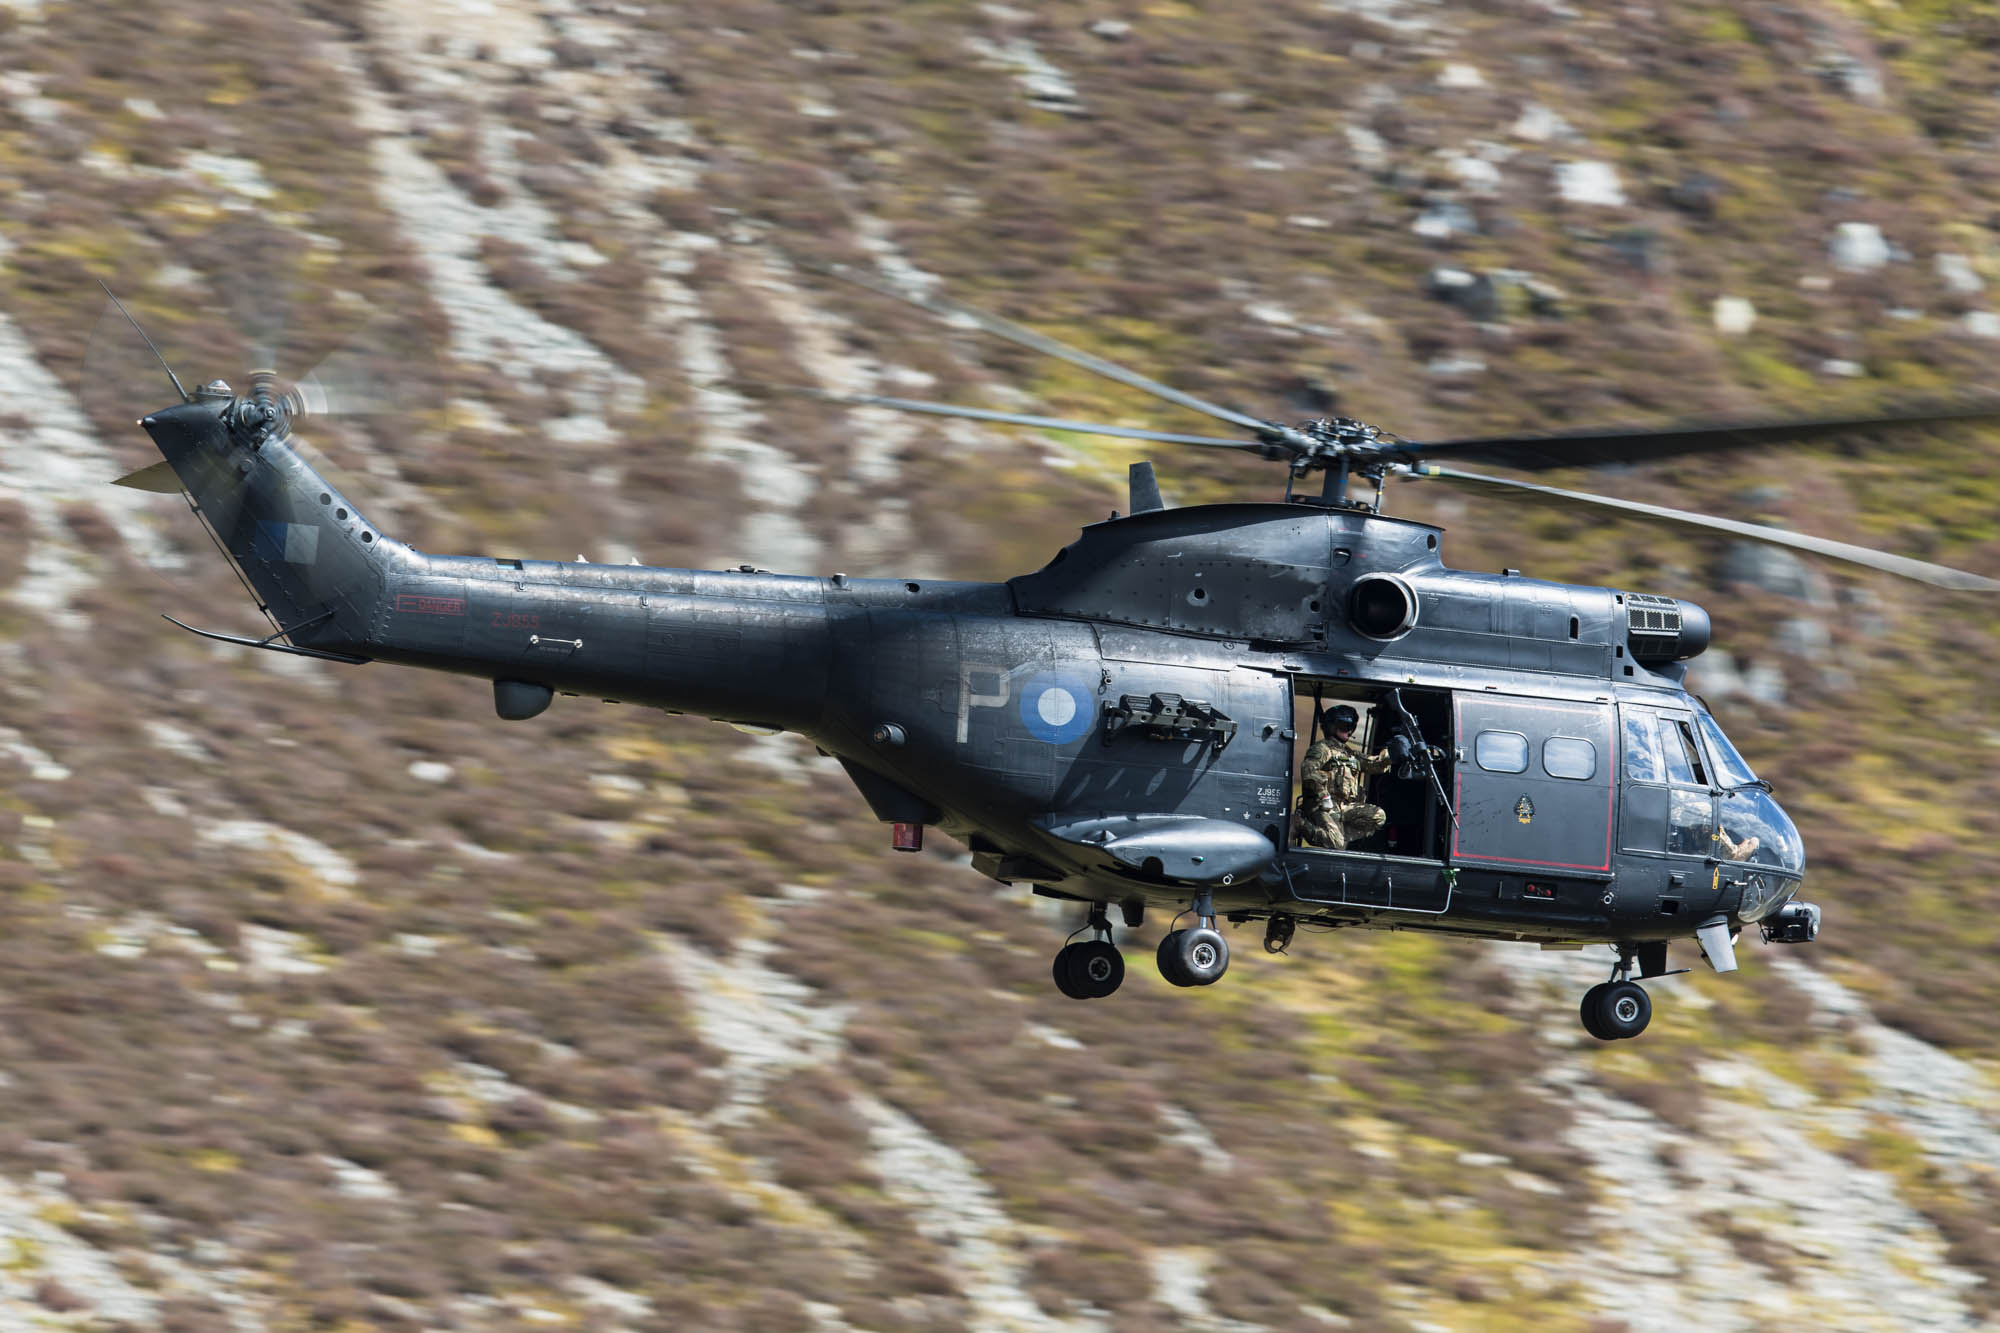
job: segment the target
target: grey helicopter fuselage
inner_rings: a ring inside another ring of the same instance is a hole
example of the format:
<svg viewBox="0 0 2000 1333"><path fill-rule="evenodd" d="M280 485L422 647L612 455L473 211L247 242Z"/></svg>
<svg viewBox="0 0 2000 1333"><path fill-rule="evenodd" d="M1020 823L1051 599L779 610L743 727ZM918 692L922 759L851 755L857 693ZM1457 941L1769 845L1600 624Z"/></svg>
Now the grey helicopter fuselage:
<svg viewBox="0 0 2000 1333"><path fill-rule="evenodd" d="M1685 660L1706 646L1707 616L1684 601L1445 568L1436 527L1307 501L1149 509L1089 527L1042 570L999 583L796 576L426 554L383 535L281 439L232 428L231 401L194 399L141 422L287 639L261 647L445 670L492 681L501 716L526 720L566 693L799 733L844 765L878 818L907 830L932 825L966 841L981 872L1061 898L1181 911L1197 901L1215 914L1446 931L1554 943L1644 944L1761 919L1796 893L1804 866L1796 830L1681 683ZM1391 825L1387 849L1336 851L1296 846L1292 797L1304 701L1372 703L1375 744L1394 726L1394 703L1443 754L1432 777L1377 780Z"/></svg>

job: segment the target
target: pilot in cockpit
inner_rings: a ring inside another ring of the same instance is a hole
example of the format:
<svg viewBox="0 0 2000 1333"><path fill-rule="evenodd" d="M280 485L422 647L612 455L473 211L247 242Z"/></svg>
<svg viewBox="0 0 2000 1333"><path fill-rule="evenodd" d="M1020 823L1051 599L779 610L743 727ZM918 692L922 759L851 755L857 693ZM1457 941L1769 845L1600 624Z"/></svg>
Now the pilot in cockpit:
<svg viewBox="0 0 2000 1333"><path fill-rule="evenodd" d="M1741 841L1733 840L1726 828L1718 828L1717 841L1727 858L1732 861L1748 861L1761 845L1761 839L1754 834L1746 836Z"/></svg>

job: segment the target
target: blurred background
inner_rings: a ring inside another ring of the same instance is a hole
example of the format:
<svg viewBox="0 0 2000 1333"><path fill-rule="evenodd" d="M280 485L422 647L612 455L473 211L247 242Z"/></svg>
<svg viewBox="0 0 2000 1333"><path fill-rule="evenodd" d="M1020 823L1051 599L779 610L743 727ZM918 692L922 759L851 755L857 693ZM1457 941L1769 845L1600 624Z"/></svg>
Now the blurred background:
<svg viewBox="0 0 2000 1333"><path fill-rule="evenodd" d="M918 279L1209 398L1284 419L1337 409L1415 437L1741 414L1861 412L1986 384L2000 337L2000 16L1986 0L1103 2L652 5L561 0L127 4L10 0L0 16L0 814L0 1323L9 1328L841 1330L1963 1329L2000 1319L2000 888L1995 604L1727 542L1390 486L1391 511L1448 526L1447 563L1690 597L1713 612L1716 641L1690 679L1803 828L1822 942L1664 981L1643 1039L1602 1047L1579 1032L1575 1000L1611 957L1348 931L1267 959L1245 933L1225 984L1179 992L1141 962L1115 1000L1078 1006L1049 985L1067 911L979 879L948 841L899 857L840 772L803 743L570 698L529 724L497 722L484 683L223 648L159 619L268 632L182 502L103 484L156 458L132 419L174 400L163 373L97 324L109 282L188 382L324 364L370 412L309 422L302 437L389 532L430 551L993 580L1028 570L1123 500L1126 445L841 408L762 386L887 393L1205 433L1213 423L811 272L827 261ZM1812 531L2000 575L2000 451L1963 430L1555 478L1561 484ZM1275 466L1157 447L1170 503L1278 496Z"/></svg>

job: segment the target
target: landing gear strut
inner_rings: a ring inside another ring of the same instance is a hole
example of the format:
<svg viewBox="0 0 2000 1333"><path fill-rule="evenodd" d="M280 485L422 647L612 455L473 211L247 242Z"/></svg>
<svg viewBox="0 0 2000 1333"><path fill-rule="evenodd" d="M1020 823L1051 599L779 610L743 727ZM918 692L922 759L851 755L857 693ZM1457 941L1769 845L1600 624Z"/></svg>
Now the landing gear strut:
<svg viewBox="0 0 2000 1333"><path fill-rule="evenodd" d="M1209 985L1220 979L1227 969L1229 958L1227 942L1216 928L1212 897L1205 892L1196 899L1192 909L1200 923L1195 929L1175 929L1163 937L1158 947L1156 959L1161 976L1175 986L1188 987Z"/></svg>
<svg viewBox="0 0 2000 1333"><path fill-rule="evenodd" d="M1580 1012L1581 1023L1589 1034L1604 1042L1635 1037L1645 1030L1650 1021L1652 1010L1649 994L1629 976L1640 950L1649 948L1620 943L1618 961L1613 967L1611 979L1589 989L1582 998ZM1662 946L1658 951L1658 967L1651 958L1641 960L1644 974L1662 974L1665 950Z"/></svg>
<svg viewBox="0 0 2000 1333"><path fill-rule="evenodd" d="M1104 903L1092 903L1086 928L1094 932L1094 938L1083 941L1071 940L1058 951L1053 964L1053 978L1060 992L1071 999L1092 999L1107 997L1119 988L1125 973L1124 958L1111 939L1111 929Z"/></svg>

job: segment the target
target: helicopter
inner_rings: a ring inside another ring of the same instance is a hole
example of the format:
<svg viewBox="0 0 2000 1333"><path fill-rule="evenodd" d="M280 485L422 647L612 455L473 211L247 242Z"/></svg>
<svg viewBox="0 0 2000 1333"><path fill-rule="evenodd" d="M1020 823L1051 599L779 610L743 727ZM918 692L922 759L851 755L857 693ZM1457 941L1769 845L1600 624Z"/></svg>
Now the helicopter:
<svg viewBox="0 0 2000 1333"><path fill-rule="evenodd" d="M1381 512L1388 477L1425 478L1692 525L1817 553L1960 591L2000 591L2000 580L1806 534L1458 469L1468 461L1528 472L1783 444L1868 431L2000 419L1994 403L1936 405L1895 415L1414 441L1343 416L1282 424L1200 399L967 304L836 265L819 270L1047 354L1238 428L1241 437L1181 434L881 396L799 390L835 402L1254 454L1287 466L1282 500L1167 507L1152 462L1131 465L1128 511L1086 527L1041 569L998 582L860 578L428 554L386 535L292 446L292 426L321 408L312 386L254 370L245 394L216 379L189 393L151 342L181 400L138 421L164 456L120 483L184 495L251 588L274 632L256 639L172 623L212 640L343 664L388 663L487 679L499 718L524 723L564 694L597 697L801 735L841 765L899 853L920 851L928 828L962 840L981 875L1086 908L1086 923L1054 954L1054 985L1074 1000L1109 997L1126 974L1113 929L1172 915L1155 953L1160 976L1179 988L1215 984L1230 962L1220 923L1264 923L1264 949L1284 953L1300 926L1417 930L1562 948L1610 945L1617 961L1578 1006L1584 1030L1602 1041L1638 1036L1652 1016L1644 981L1669 975L1668 943L1691 938L1714 971L1735 970L1734 941L1752 924L1769 943L1812 942L1823 912L1799 898L1806 858L1797 828L1684 679L1711 636L1707 612L1673 596L1454 569L1442 563L1442 529ZM1294 795L1300 757L1317 744L1355 756L1361 799L1327 812ZM1314 842L1313 829L1365 802L1372 830Z"/></svg>

